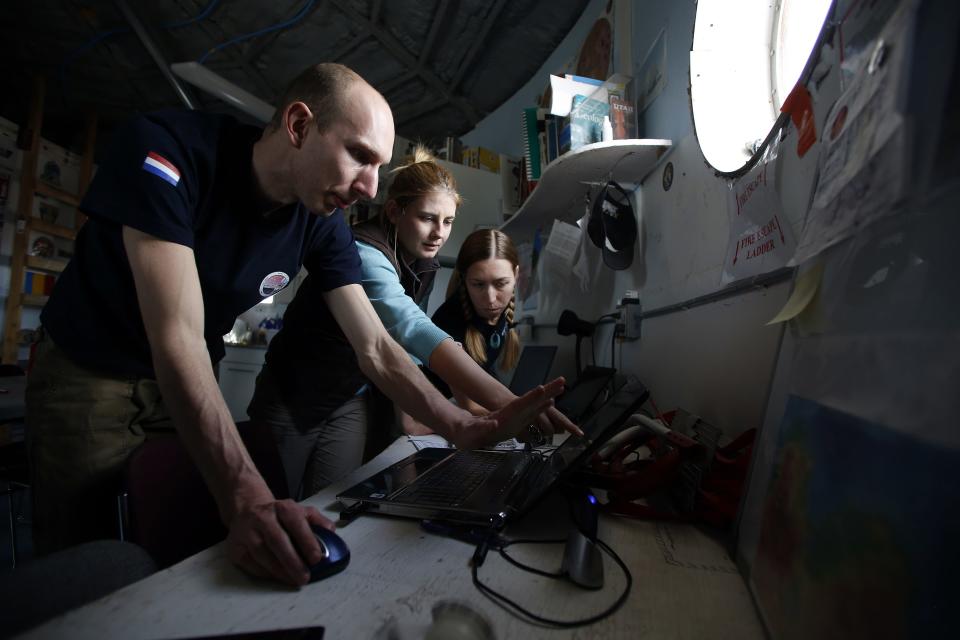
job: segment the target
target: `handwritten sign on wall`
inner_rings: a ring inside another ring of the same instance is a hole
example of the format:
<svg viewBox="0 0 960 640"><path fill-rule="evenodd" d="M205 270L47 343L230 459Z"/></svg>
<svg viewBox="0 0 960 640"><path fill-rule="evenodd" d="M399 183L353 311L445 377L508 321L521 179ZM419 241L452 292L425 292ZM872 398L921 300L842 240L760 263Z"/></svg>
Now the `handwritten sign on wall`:
<svg viewBox="0 0 960 640"><path fill-rule="evenodd" d="M729 282L771 271L786 265L793 255L796 245L790 225L786 223L776 186L775 173L771 162L762 162L755 167L732 186L728 202L730 229L722 282Z"/></svg>

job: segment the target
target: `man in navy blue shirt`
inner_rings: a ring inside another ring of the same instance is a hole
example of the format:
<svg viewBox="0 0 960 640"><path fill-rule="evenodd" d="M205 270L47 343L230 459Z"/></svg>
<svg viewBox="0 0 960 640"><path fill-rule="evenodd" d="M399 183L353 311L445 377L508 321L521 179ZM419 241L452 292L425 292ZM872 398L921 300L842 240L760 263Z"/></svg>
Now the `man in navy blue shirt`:
<svg viewBox="0 0 960 640"><path fill-rule="evenodd" d="M309 529L310 523L333 527L317 510L274 498L243 446L218 387L212 367L223 355L222 337L239 313L286 285L303 263L317 282L332 315L356 351L363 371L406 411L443 434L455 435L466 429L484 430L488 441L514 436L563 389L557 381L485 417L474 417L441 398L386 332L360 286L358 253L339 209L376 194L379 167L390 160L394 138L392 115L382 95L342 65L322 64L303 72L286 91L272 123L263 131L241 125L229 118L192 112L161 112L144 116L119 131L80 208L90 217L77 238L75 256L62 275L41 317L45 335L37 349L27 391L28 445L33 466L35 539L41 552L106 535L116 476L131 452L151 434L174 427L202 473L229 530L228 551L231 560L249 572L301 586L309 578L304 563L318 562L323 553Z"/></svg>

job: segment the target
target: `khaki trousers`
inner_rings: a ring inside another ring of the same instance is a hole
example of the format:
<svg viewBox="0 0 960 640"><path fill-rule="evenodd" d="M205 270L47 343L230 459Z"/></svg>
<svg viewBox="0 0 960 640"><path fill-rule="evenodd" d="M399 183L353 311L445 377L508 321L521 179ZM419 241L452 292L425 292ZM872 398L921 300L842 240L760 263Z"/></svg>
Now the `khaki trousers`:
<svg viewBox="0 0 960 640"><path fill-rule="evenodd" d="M148 437L172 434L173 425L165 409L156 380L107 375L82 367L70 360L45 332L35 351L26 389L26 428L33 500L33 532L35 552L43 554L91 540L117 537L119 531L117 501L120 477L128 456Z"/></svg>

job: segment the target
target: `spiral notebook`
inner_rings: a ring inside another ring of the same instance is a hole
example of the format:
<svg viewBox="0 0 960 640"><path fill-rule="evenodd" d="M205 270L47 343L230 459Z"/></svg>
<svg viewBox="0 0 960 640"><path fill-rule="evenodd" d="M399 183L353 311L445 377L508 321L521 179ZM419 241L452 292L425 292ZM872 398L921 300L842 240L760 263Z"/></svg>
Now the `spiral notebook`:
<svg viewBox="0 0 960 640"><path fill-rule="evenodd" d="M542 170L541 159L541 128L544 124L544 120L540 117L538 112L546 111L535 107L524 108L522 120L523 142L526 165L527 180L536 181L540 179Z"/></svg>

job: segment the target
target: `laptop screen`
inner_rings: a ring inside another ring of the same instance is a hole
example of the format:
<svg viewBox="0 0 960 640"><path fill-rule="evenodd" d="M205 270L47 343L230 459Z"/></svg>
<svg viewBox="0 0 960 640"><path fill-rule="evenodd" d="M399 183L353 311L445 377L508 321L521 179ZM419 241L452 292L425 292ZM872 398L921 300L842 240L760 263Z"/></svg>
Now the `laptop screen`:
<svg viewBox="0 0 960 640"><path fill-rule="evenodd" d="M585 458L596 450L607 440L618 432L618 427L646 401L649 393L643 384L636 380L632 380L621 387L596 413L593 417L581 426L584 433L583 437L571 435L562 443L557 448L550 457L551 466L554 472L560 473Z"/></svg>
<svg viewBox="0 0 960 640"><path fill-rule="evenodd" d="M578 423L589 417L591 407L595 405L598 398L603 390L608 387L616 371L616 369L592 366L588 366L581 374L576 384L564 392L556 401L556 407L571 420Z"/></svg>
<svg viewBox="0 0 960 640"><path fill-rule="evenodd" d="M509 388L511 392L518 396L522 395L542 384L547 380L557 348L556 346L538 345L529 345L524 347L515 370Z"/></svg>

